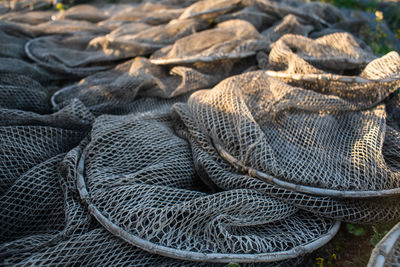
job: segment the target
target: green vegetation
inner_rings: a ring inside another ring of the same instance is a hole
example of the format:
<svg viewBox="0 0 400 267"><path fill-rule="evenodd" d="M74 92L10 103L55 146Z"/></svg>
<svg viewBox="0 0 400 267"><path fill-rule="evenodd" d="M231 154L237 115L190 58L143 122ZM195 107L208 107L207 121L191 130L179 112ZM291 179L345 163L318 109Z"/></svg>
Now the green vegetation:
<svg viewBox="0 0 400 267"><path fill-rule="evenodd" d="M323 0L320 2L327 3L328 3L335 6L343 8L355 9L362 10L370 12L374 10L376 10L376 5L378 1L372 1L368 2L355 0Z"/></svg>
<svg viewBox="0 0 400 267"><path fill-rule="evenodd" d="M370 238L371 245L376 246L380 241L389 231L390 230L378 231L378 230L376 226L372 226L373 233Z"/></svg>
<svg viewBox="0 0 400 267"><path fill-rule="evenodd" d="M368 12L375 14L376 27L372 27L368 25L363 26L359 33L361 38L367 42L375 54L379 55L383 55L395 49L392 42L388 40L387 36L383 28L383 22L387 23L390 29L394 34L397 39L400 39L400 6L399 4L384 8L384 10L379 10L379 4L382 0L359 1L361 0L321 0L322 2L331 4L340 8L344 8L358 10Z"/></svg>
<svg viewBox="0 0 400 267"><path fill-rule="evenodd" d="M376 20L376 25L375 29L371 29L371 27L369 26L364 27L361 33L362 36L366 36L364 38L372 49L374 53L379 55L383 55L391 51L395 50L392 43L385 37L387 37L382 27L383 21L383 13L380 11L375 11L376 17L375 22Z"/></svg>
<svg viewBox="0 0 400 267"><path fill-rule="evenodd" d="M373 1L367 2L355 0L322 0L322 2L331 4L338 7L343 8L353 9L362 10L370 12L376 10L377 1Z"/></svg>
<svg viewBox="0 0 400 267"><path fill-rule="evenodd" d="M346 224L346 228L350 234L353 234L355 236L362 236L366 234L366 231L364 227L360 225L356 225L348 223Z"/></svg>
<svg viewBox="0 0 400 267"><path fill-rule="evenodd" d="M372 250L394 225L396 223L384 223L373 225L362 225L347 223L342 225L337 235L326 245L314 252L312 258L315 266L320 267L324 267L341 266L345 267L356 266L366 266L368 262Z"/></svg>

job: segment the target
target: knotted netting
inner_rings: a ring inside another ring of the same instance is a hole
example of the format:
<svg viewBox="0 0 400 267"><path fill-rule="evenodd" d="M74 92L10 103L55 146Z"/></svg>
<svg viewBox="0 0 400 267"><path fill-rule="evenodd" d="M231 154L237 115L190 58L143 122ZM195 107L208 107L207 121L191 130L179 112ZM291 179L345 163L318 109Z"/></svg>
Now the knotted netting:
<svg viewBox="0 0 400 267"><path fill-rule="evenodd" d="M10 12L17 11L23 11L38 10L45 9L51 7L51 1L49 0L29 0L25 1L3 1L0 5L0 14L6 13L12 11Z"/></svg>
<svg viewBox="0 0 400 267"><path fill-rule="evenodd" d="M190 35L177 41L172 45L161 49L155 52L151 58L151 62L157 64L177 64L199 62L207 62L225 59L233 59L247 57L255 54L256 51L267 47L257 30L249 23L242 20L228 20L217 25L215 28Z"/></svg>
<svg viewBox="0 0 400 267"><path fill-rule="evenodd" d="M400 95L400 55L394 51L378 58L359 36L343 31L354 21L340 10L328 4L262 0L163 0L138 3L79 5L61 12L50 10L25 12L23 3L7 11L0 5L0 264L10 266L42 265L47 266L93 265L109 266L225 266L232 261L244 266L295 266L306 262L308 254L329 242L339 229L340 221L365 224L400 220ZM383 254L386 260L399 258L393 252Z"/></svg>
<svg viewBox="0 0 400 267"><path fill-rule="evenodd" d="M224 158L235 164L241 164L251 175L264 176L256 171L276 177L269 182L278 183L278 180L284 180L280 185L303 192L343 196L353 191L355 196L362 197L363 193L355 193L365 191L365 196L378 195L387 191L398 195L399 181L396 166L387 166L382 153L385 137L392 132L386 132L385 109L383 105L374 106L398 88L399 81L364 84L359 85L352 83L349 93L342 87L343 99L338 95L329 95L290 86L260 71L240 75L223 81L211 91L199 91L192 94L187 104L195 120L211 139ZM365 95L370 91L372 96L364 95L360 100L350 94L362 90ZM361 125L359 121L368 121ZM391 142L396 137L390 136ZM311 132L313 138L308 137Z"/></svg>
<svg viewBox="0 0 400 267"><path fill-rule="evenodd" d="M198 182L187 142L176 136L168 126L168 120L164 117L150 119L128 115L128 117L101 117L95 122L90 143L80 162L81 172L77 182L81 196L89 205L90 212L110 231L131 243L146 250L177 258L221 262L232 260L241 262L251 260L255 255L265 261L278 260L295 254L299 247L306 251L311 247L325 238L329 239L330 233L337 225L332 221L323 221L282 202L251 190L231 190L226 192L207 194ZM111 155L118 149L123 156L115 158ZM148 136L147 132L154 132L153 136Z"/></svg>
<svg viewBox="0 0 400 267"><path fill-rule="evenodd" d="M73 6L64 12L58 13L56 16L57 19L65 20L66 19L71 20L86 21L96 23L107 19L111 16L119 11L119 9L114 8L107 6L103 7L94 7L96 6L82 4L82 5Z"/></svg>
<svg viewBox="0 0 400 267"><path fill-rule="evenodd" d="M137 57L133 60L127 61L110 70L89 75L78 82L60 89L52 95L51 102L55 110L57 110L77 97L81 101L96 115L107 113L108 114L124 114L141 106L136 104L137 97L156 98L159 103L166 102L173 103L183 98L187 98L192 91L199 89L210 88L225 78L231 75L239 72L253 64L253 61L218 61L218 68L210 63L197 63L189 65L179 66L173 66L165 68L151 63L147 58L141 57Z"/></svg>
<svg viewBox="0 0 400 267"><path fill-rule="evenodd" d="M337 32L320 37L314 40L297 34L285 34L278 40L271 45L271 51L269 55L259 54L259 61L260 67L268 69L279 70L288 73L300 73L304 74L330 72L346 73L350 74L359 70L366 66L371 61L375 58L373 54L368 51L363 49L363 44L358 43L353 36L348 33Z"/></svg>
<svg viewBox="0 0 400 267"><path fill-rule="evenodd" d="M30 111L43 114L44 113L48 113L50 110L49 102L48 101L50 96L48 91L38 82L26 76L14 74L13 75L3 73L0 78L1 83L0 88L0 108L17 109L19 110Z"/></svg>
<svg viewBox="0 0 400 267"><path fill-rule="evenodd" d="M93 73L106 70L114 66L106 60L106 56L101 53L97 53L96 49L85 50L91 40L97 35L79 33L71 36L53 35L33 39L27 42L25 46L25 50L30 59L42 66L55 72L66 74L81 76L86 76ZM56 51L57 55L52 55Z"/></svg>
<svg viewBox="0 0 400 267"><path fill-rule="evenodd" d="M176 104L173 109L176 114L177 118L183 122L184 126L179 129L178 133L189 140L193 152L196 169L204 183L208 184L211 188L234 189L243 188L252 189L274 197L297 207L301 209L310 211L321 216L356 223L376 223L376 222L397 220L400 215L397 197L390 197L383 199L370 198L366 199L342 198L337 198L303 193L281 187L261 180L238 171L238 167L225 161L220 155L216 149L209 136L205 135L194 121L186 105L182 104Z"/></svg>

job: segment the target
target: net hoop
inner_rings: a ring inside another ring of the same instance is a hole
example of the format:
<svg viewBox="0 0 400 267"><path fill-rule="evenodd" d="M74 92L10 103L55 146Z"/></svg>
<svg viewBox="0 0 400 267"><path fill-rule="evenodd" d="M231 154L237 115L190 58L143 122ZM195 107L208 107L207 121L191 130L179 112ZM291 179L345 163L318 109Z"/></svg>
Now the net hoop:
<svg viewBox="0 0 400 267"><path fill-rule="evenodd" d="M225 263L236 262L240 263L253 262L270 262L279 261L287 259L292 259L311 252L326 244L335 236L339 229L340 225L340 221L336 221L329 230L328 232L322 235L314 241L304 245L296 247L287 251L269 253L253 254L233 254L211 253L202 253L189 251L185 251L155 244L131 234L112 222L106 217L101 212L95 205L91 203L90 196L86 186L84 174L85 166L84 164L87 152L86 148L79 161L77 171L77 186L80 197L87 206L89 213L106 229L114 235L133 245L151 253L182 260L200 261L204 262Z"/></svg>

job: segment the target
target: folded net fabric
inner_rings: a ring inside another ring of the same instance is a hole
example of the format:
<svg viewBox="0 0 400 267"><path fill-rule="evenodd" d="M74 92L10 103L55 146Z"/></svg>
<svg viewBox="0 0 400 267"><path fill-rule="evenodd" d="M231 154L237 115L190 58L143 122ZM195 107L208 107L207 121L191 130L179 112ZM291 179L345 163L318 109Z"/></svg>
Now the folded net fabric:
<svg viewBox="0 0 400 267"><path fill-rule="evenodd" d="M252 190L241 189L209 194L197 177L188 144L182 139L176 136L171 128L168 118L163 115L153 116L129 116L103 116L98 118L94 124L91 136L91 141L80 161L80 173L78 179L80 195L89 206L89 211L108 230L127 241L145 250L176 258L220 262L238 261L245 262L257 257L264 261L272 261L295 257L297 250L301 247L306 251L327 241L337 228L333 221L319 219L282 202ZM114 157L115 152L120 156Z"/></svg>
<svg viewBox="0 0 400 267"><path fill-rule="evenodd" d="M46 113L50 111L49 100L50 95L48 91L38 82L26 76L14 74L12 75L3 73L0 78L0 108L16 109L35 112L40 113Z"/></svg>
<svg viewBox="0 0 400 267"><path fill-rule="evenodd" d="M223 81L211 91L199 91L193 94L187 104L195 120L222 152L226 153L226 160L230 157L243 165L249 172L258 171L272 175L293 185L292 190L297 185L316 188L338 190L338 195L351 191L372 191L398 190L399 182L397 168L386 164L382 152L386 131L385 110L383 105L373 106L399 87L399 81L357 85L353 82L348 88L343 88L342 95L329 95L288 85L267 75L261 71L236 76ZM364 94L359 100L353 93L362 90Z"/></svg>
<svg viewBox="0 0 400 267"><path fill-rule="evenodd" d="M216 61L222 59L231 59L247 57L255 54L256 51L265 48L265 44L260 35L254 27L246 21L240 20L230 20L218 24L216 28L200 32L179 40L172 45L159 50L152 55L151 62L157 64L177 64L199 62L205 62Z"/></svg>
<svg viewBox="0 0 400 267"><path fill-rule="evenodd" d="M380 222L398 220L400 213L398 206L398 196L377 199L373 197L360 199L324 196L304 193L288 189L269 183L267 183L260 179L250 176L244 172L240 166L238 167L221 157L210 137L203 133L193 118L190 112L185 104L177 104L173 108L177 121L183 122L177 129L178 133L190 142L196 168L197 172L204 183L215 190L224 189L251 189L273 197L295 206L300 209L306 210L324 217L355 223L376 223Z"/></svg>
<svg viewBox="0 0 400 267"><path fill-rule="evenodd" d="M143 57L138 57L133 60L125 62L108 71L98 72L92 75L86 77L78 82L60 89L53 95L51 100L53 107L57 110L64 105L75 98L77 98L81 101L96 115L105 114L124 114L137 107L136 99L141 98L158 98L161 102L165 101L173 103L189 94L194 90L208 88L212 87L224 78L246 66L249 63L232 61L226 62L220 61L218 67L214 66L210 63L186 65L184 66L173 66L166 68L153 64L147 59Z"/></svg>

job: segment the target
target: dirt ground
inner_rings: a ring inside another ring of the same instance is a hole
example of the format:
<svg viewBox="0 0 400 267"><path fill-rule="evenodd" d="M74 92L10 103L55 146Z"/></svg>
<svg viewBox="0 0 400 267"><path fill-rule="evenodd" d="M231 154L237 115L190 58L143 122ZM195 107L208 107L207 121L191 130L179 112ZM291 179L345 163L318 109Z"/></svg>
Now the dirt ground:
<svg viewBox="0 0 400 267"><path fill-rule="evenodd" d="M303 265L303 267L315 266L320 267L363 267L367 266L370 256L375 244L396 224L394 222L371 226L369 225L365 226L342 223L339 231L335 237L326 245L311 254L307 261Z"/></svg>

